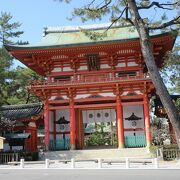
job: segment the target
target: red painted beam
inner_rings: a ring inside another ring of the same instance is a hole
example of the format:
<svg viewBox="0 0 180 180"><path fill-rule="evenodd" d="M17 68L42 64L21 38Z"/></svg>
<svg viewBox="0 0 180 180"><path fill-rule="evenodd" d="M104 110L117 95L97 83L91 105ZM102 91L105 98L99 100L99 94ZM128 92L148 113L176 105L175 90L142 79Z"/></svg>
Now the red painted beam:
<svg viewBox="0 0 180 180"><path fill-rule="evenodd" d="M130 128L124 128L124 131L144 131L144 128L134 128L136 129Z"/></svg>
<svg viewBox="0 0 180 180"><path fill-rule="evenodd" d="M88 109L97 108L95 109L102 108L112 108L116 106L116 103L109 103L105 104L95 104L81 105L77 105L73 106L76 108L83 109Z"/></svg>

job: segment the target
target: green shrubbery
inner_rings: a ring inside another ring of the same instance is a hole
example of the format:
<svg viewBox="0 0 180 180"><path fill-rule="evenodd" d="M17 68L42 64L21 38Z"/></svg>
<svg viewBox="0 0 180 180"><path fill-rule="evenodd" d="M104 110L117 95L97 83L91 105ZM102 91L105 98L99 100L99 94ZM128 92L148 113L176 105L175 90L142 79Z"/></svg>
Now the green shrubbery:
<svg viewBox="0 0 180 180"><path fill-rule="evenodd" d="M94 132L96 133L91 134L87 140L86 141L86 145L90 146L105 145L110 145L111 141L110 143L110 137L109 139L108 133Z"/></svg>
<svg viewBox="0 0 180 180"><path fill-rule="evenodd" d="M39 159L38 152L20 152L19 155L20 159L23 158L26 160L24 161L37 161Z"/></svg>

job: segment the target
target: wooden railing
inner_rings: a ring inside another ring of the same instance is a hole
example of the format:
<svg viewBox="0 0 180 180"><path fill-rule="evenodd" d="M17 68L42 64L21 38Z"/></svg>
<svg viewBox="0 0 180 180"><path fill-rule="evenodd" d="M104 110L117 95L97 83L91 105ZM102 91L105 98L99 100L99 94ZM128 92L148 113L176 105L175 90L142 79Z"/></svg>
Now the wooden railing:
<svg viewBox="0 0 180 180"><path fill-rule="evenodd" d="M0 164L7 164L9 162L19 161L20 157L19 158L19 153L0 153Z"/></svg>
<svg viewBox="0 0 180 180"><path fill-rule="evenodd" d="M180 158L180 150L176 148L172 149L163 149L163 159L168 161L173 160Z"/></svg>
<svg viewBox="0 0 180 180"><path fill-rule="evenodd" d="M38 152L26 152L20 151L18 152L0 152L0 164L7 164L9 162L16 162L20 160L22 158L23 158L27 161L37 161L39 157L38 156Z"/></svg>
<svg viewBox="0 0 180 180"><path fill-rule="evenodd" d="M142 76L134 76L118 77L98 77L98 74L96 78L89 79L83 78L78 79L76 78L69 80L63 80L49 81L45 80L45 81L36 80L30 81L30 86L57 86L72 85L85 84L100 83L117 82L123 82L135 80L142 80L149 79L151 78L140 75Z"/></svg>

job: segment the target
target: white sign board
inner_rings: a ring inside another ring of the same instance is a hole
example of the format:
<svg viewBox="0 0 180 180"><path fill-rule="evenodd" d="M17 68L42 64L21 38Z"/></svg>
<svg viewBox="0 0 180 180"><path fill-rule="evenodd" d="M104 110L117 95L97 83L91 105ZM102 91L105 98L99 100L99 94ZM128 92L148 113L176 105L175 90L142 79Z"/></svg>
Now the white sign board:
<svg viewBox="0 0 180 180"><path fill-rule="evenodd" d="M4 139L6 138L0 137L0 149L3 149Z"/></svg>

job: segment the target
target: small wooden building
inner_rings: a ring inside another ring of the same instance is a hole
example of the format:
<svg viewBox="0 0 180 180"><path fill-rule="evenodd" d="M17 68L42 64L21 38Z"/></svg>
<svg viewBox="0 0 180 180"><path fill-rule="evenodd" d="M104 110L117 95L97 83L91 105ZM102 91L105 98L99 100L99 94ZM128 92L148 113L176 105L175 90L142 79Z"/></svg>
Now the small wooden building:
<svg viewBox="0 0 180 180"><path fill-rule="evenodd" d="M39 116L40 118L42 110L42 105L39 103L35 103L33 104L13 105L2 106L0 109L0 112L2 116L3 121L1 123L1 131L3 135L6 139L4 149L4 151L19 151L17 150L29 151L34 152L32 151L37 151L37 140L38 142L37 135L37 124L40 122L37 122Z"/></svg>

